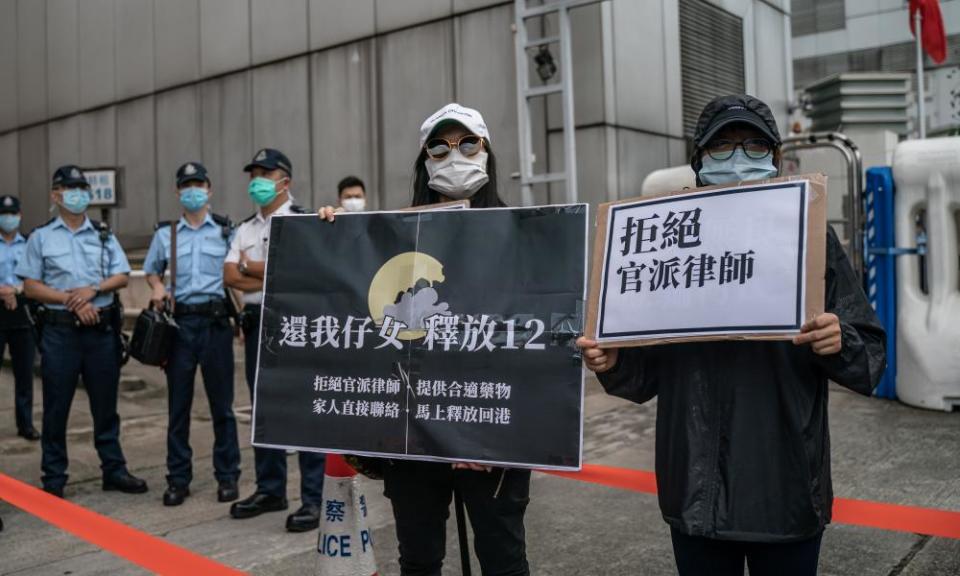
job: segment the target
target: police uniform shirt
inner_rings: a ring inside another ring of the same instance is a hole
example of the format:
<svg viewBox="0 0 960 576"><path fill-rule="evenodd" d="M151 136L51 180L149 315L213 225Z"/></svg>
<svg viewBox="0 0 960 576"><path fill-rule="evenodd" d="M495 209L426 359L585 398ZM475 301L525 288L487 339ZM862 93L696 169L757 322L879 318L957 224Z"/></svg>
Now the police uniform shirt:
<svg viewBox="0 0 960 576"><path fill-rule="evenodd" d="M262 261L266 259L270 226L270 218L264 218L259 209L255 215L241 224L238 228L231 244L230 249L225 262L239 264L241 251L245 253L247 260ZM243 303L248 304L261 304L263 293L259 292L243 293ZM292 196L270 216L295 214L291 209L293 202Z"/></svg>
<svg viewBox="0 0 960 576"><path fill-rule="evenodd" d="M130 267L125 254L112 232L105 241L101 242L100 233L87 217L76 231L71 230L60 216L50 223L37 229L30 235L23 258L16 268L16 275L22 278L36 280L55 290L63 291L85 287L94 287L111 276L130 273ZM113 295L108 293L98 295L92 302L95 307L106 307L112 303ZM47 304L51 309L65 309L63 304Z"/></svg>
<svg viewBox="0 0 960 576"><path fill-rule="evenodd" d="M8 243L5 239L0 239L0 286L18 286L23 282L16 276L15 271L18 264L23 258L26 246L26 239L18 232L15 236L12 242Z"/></svg>
<svg viewBox="0 0 960 576"><path fill-rule="evenodd" d="M221 226L216 223L208 212L199 228L193 228L185 218L181 217L177 223L177 256L176 301L188 304L196 304L223 297L223 266L230 240L223 238ZM169 264L171 241L171 225L160 227L154 234L143 268L144 272L162 277Z"/></svg>

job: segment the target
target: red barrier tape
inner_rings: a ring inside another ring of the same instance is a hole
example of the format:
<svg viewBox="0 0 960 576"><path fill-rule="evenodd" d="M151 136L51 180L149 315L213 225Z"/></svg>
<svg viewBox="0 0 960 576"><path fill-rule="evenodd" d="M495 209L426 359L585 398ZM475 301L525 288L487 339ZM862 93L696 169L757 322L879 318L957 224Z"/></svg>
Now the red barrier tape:
<svg viewBox="0 0 960 576"><path fill-rule="evenodd" d="M122 523L46 493L36 488L0 473L0 498L25 511L84 540L157 574L181 575L186 574L202 574L206 576L238 576L244 573L217 563L207 558L158 538L132 528Z"/></svg>
<svg viewBox="0 0 960 576"><path fill-rule="evenodd" d="M960 539L960 512L948 511L835 497L833 509L833 521L838 523L878 528L886 530L921 534L956 539ZM552 475L638 492L655 494L657 490L654 472L606 466L586 464L580 472L543 471Z"/></svg>
<svg viewBox="0 0 960 576"><path fill-rule="evenodd" d="M25 511L86 541L157 574L202 574L212 576L243 576L243 572L230 568L190 551L69 502L52 496L38 489L0 473L0 498ZM839 523L956 539L960 539L960 512L940 510L841 498L835 498L832 519ZM542 471L552 475L637 492L652 494L657 492L656 480L654 472L598 465L585 464L580 472Z"/></svg>

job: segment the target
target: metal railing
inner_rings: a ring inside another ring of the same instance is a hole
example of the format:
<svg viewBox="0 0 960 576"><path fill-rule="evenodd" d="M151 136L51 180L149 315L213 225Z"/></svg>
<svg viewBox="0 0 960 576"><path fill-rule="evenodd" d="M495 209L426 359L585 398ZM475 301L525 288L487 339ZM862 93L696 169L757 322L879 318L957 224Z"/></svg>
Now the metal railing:
<svg viewBox="0 0 960 576"><path fill-rule="evenodd" d="M782 151L785 154L801 150L822 149L835 149L843 155L847 168L847 202L848 214L845 218L831 220L830 224L839 223L845 226L849 243L848 252L855 271L862 276L864 269L864 238L863 201L864 177L862 156L858 147L849 137L839 132L827 132L825 133L813 133L783 139Z"/></svg>

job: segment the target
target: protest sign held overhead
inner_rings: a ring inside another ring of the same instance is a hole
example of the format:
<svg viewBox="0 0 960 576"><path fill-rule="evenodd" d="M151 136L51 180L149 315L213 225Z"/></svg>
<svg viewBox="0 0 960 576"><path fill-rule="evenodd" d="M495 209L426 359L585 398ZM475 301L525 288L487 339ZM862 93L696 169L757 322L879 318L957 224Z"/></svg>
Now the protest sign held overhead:
<svg viewBox="0 0 960 576"><path fill-rule="evenodd" d="M823 311L824 287L826 178L820 175L776 179L737 187L708 187L600 205L586 334L606 346L648 345L680 340L755 339L786 339L798 333L804 322Z"/></svg>
<svg viewBox="0 0 960 576"><path fill-rule="evenodd" d="M582 331L582 306L585 290L586 205L530 208L344 214L331 224L311 215L274 217L272 224L266 278L255 395L253 440L255 445L432 460L464 460L498 464L576 469L580 464L582 384L581 362L573 340Z"/></svg>

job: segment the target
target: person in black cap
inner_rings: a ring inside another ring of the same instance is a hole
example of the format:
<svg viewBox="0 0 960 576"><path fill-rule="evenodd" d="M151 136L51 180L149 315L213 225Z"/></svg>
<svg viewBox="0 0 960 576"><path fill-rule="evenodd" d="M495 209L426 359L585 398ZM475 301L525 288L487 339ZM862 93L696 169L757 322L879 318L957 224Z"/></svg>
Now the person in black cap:
<svg viewBox="0 0 960 576"><path fill-rule="evenodd" d="M694 137L694 150L691 160L691 166L696 174L698 185L730 184L744 181L757 180L775 177L779 172L781 157L780 152L781 140L774 116L768 106L760 100L748 95L731 95L716 98L706 105L699 118Z"/></svg>
<svg viewBox="0 0 960 576"><path fill-rule="evenodd" d="M23 257L27 241L19 232L21 218L19 198L7 195L0 196L0 301L0 358L5 348L9 347L15 382L15 417L18 435L28 440L35 441L41 438L33 423L33 367L35 351L35 344L30 332L30 327L23 290L23 283L14 273L18 263Z"/></svg>
<svg viewBox="0 0 960 576"><path fill-rule="evenodd" d="M121 355L120 328L123 320L115 292L127 285L130 268L123 250L106 225L87 218L86 211L92 199L90 187L78 166L68 165L57 169L53 176L51 202L59 208L59 216L30 233L24 257L18 264L16 275L23 278L25 295L43 306L38 320L42 326L40 344L43 390L42 463L42 483L47 492L62 497L67 479L66 427L75 391L81 374L88 395L94 424L93 438L101 463L104 490L117 490L129 493L146 493L148 484L128 472L119 441L120 423L117 407Z"/></svg>
<svg viewBox="0 0 960 576"><path fill-rule="evenodd" d="M237 481L240 474L240 455L235 417L233 412L234 380L233 336L223 282L223 266L231 238L232 228L227 218L212 213L208 205L213 192L206 168L200 162L186 162L176 172L177 197L184 211L179 220L158 223L143 267L152 290L151 306L171 310L179 327L165 370L167 376L169 413L167 437L168 487L162 498L165 506L178 506L189 496L192 477L192 451L189 443L190 419L196 369L200 365L214 429L213 467L218 484L218 501L227 502L238 499ZM175 294L170 293L162 280L170 263L174 225L177 250Z"/></svg>
<svg viewBox="0 0 960 576"><path fill-rule="evenodd" d="M751 576L816 575L823 529L832 517L828 411L828 380L868 396L879 381L885 366L885 334L832 228L828 227L825 312L803 326L801 334L790 341L732 341L673 344L642 348L600 349L594 340L579 338L585 362L609 393L641 404L657 396L656 465L661 513L670 527L679 575L742 576L746 562ZM691 164L701 185L726 185L775 176L779 167L779 134L770 109L755 97L735 95L715 99L704 108L697 127Z"/></svg>
<svg viewBox="0 0 960 576"><path fill-rule="evenodd" d="M245 339L245 357L246 377L252 398L258 352L261 303L270 220L271 216L304 212L293 203L290 193L292 166L288 158L280 151L268 147L258 151L250 163L243 169L250 174L248 193L259 209L238 227L224 265L224 279L228 286L243 292L242 328ZM241 519L254 517L266 512L285 510L288 506L286 496L287 462L285 450L254 448L257 489L253 495L232 505L230 512L233 518ZM301 507L287 518L286 529L292 532L302 532L317 528L319 523L325 459L323 454L301 451L298 455L301 474Z"/></svg>

